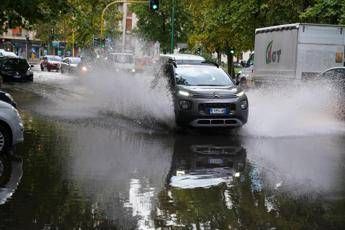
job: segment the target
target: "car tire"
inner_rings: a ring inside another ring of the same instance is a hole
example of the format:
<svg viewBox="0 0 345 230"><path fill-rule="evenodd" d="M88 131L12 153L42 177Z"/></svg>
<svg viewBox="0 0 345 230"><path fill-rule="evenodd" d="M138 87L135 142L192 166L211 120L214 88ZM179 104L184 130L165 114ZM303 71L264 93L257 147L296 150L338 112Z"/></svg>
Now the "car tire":
<svg viewBox="0 0 345 230"><path fill-rule="evenodd" d="M9 149L10 145L10 133L8 129L2 124L0 124L0 153L3 153Z"/></svg>
<svg viewBox="0 0 345 230"><path fill-rule="evenodd" d="M48 70L46 71L51 72L51 69L49 68L46 69Z"/></svg>

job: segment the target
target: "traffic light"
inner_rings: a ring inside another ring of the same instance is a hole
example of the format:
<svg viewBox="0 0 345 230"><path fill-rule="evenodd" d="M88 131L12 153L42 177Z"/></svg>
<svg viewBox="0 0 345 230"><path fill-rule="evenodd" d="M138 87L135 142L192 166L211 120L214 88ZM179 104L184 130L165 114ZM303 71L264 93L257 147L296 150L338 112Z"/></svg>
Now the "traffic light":
<svg viewBox="0 0 345 230"><path fill-rule="evenodd" d="M159 8L159 0L150 0L149 3L150 10L155 11L157 11Z"/></svg>
<svg viewBox="0 0 345 230"><path fill-rule="evenodd" d="M232 49L231 47L230 52L233 56L235 52L234 48L233 47Z"/></svg>

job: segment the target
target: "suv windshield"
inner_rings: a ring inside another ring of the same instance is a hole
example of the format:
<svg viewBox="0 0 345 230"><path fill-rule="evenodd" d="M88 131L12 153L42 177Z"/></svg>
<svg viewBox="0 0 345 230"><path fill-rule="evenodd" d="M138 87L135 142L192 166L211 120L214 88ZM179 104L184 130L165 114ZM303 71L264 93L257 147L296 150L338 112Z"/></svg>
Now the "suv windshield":
<svg viewBox="0 0 345 230"><path fill-rule="evenodd" d="M73 64L79 64L81 61L81 59L79 58L70 58L70 63Z"/></svg>
<svg viewBox="0 0 345 230"><path fill-rule="evenodd" d="M194 66L178 66L175 71L176 84L180 85L193 86L233 86L234 84L226 73L221 69L216 67L210 66L192 65Z"/></svg>

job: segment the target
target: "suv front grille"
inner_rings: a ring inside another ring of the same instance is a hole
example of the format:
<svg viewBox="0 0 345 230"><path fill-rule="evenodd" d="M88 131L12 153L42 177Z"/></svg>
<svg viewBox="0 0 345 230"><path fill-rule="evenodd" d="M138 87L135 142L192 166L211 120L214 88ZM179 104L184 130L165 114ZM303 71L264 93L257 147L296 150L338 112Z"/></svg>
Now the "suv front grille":
<svg viewBox="0 0 345 230"><path fill-rule="evenodd" d="M227 112L227 114L234 112L236 109L236 104L232 103L200 103L198 107L199 113L204 115L208 115L210 114L209 111L211 108L225 108Z"/></svg>

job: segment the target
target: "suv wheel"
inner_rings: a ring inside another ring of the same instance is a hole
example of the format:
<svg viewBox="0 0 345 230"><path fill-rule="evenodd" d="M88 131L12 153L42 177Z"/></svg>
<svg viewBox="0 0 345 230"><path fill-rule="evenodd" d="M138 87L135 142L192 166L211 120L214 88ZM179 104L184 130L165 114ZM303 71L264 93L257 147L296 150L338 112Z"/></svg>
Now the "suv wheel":
<svg viewBox="0 0 345 230"><path fill-rule="evenodd" d="M0 153L2 153L7 150L10 144L9 141L10 143L10 138L8 130L2 125L0 123Z"/></svg>

